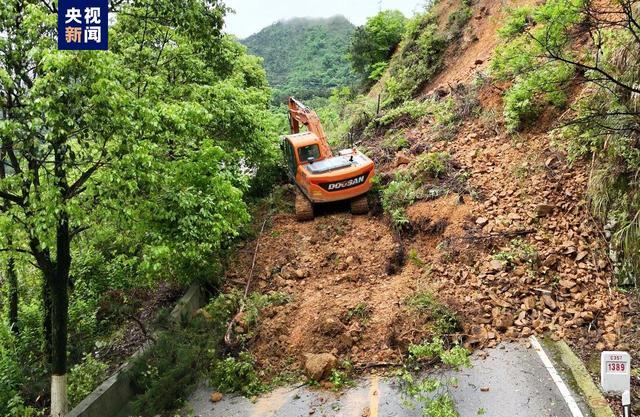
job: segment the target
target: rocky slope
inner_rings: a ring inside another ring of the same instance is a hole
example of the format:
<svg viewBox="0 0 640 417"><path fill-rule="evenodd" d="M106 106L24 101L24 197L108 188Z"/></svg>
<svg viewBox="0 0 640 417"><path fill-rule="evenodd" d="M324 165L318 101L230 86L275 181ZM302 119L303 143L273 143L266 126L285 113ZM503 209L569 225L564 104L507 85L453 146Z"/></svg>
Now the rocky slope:
<svg viewBox="0 0 640 417"><path fill-rule="evenodd" d="M612 287L613 277L601 226L592 218L585 194L590 172L586 162L568 163L566 154L549 132L560 115L557 110L547 110L536 125L515 136L506 133L501 119L502 107L501 89L488 85L472 89L473 79L486 65L496 44L495 30L505 9L499 3L486 0L472 3L473 17L460 42L449 47L445 61L448 65L424 90L423 96L467 96L472 90L480 111L466 115L449 140L434 140L430 118L402 129L409 142L407 150L393 156L379 149L385 138L379 136L366 144L376 156L380 177L389 179L396 173L411 168L417 157L425 152L447 152L456 171L466 173L468 179L464 190L450 188L445 175L441 185L450 191L433 199L422 199L407 209L411 231L398 237L384 216L353 217L336 207L308 223L297 223L292 213L282 213L272 217L270 230L262 235L256 270L256 289L290 293L292 302L267 310L250 348L261 366L272 374L302 367L307 354L329 352L362 368L399 363L410 343L420 343L433 332L437 316L417 313L410 305L412 297L427 291L457 315L461 328L451 336L471 348L491 347L503 340L519 339L535 334L566 339L586 358L595 357L601 349L637 349L637 316L630 307L635 299ZM236 264L228 273L231 279L246 278L251 266L252 250L240 251ZM454 2L441 2L442 11ZM256 243L247 242L247 250Z"/></svg>

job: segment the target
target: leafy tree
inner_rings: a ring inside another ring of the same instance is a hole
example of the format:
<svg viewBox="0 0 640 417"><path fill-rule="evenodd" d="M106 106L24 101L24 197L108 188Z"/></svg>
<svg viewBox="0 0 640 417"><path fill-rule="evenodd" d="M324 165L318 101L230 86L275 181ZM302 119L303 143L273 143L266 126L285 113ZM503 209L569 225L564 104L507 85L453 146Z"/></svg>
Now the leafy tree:
<svg viewBox="0 0 640 417"><path fill-rule="evenodd" d="M122 70L117 57L109 52L68 53L55 50L56 17L52 6L39 2L6 1L2 6L0 31L7 34L0 45L1 66L2 116L0 127L2 134L2 161L7 168L1 181L0 196L4 203L3 215L11 219L4 232L14 236L15 248L7 249L29 253L42 273L48 298L45 302L50 329L52 386L52 416L66 414L67 335L68 315L68 289L72 239L83 230L83 216L93 204L95 198L87 189L87 182L108 160L126 132L129 93L118 83L117 76Z"/></svg>
<svg viewBox="0 0 640 417"><path fill-rule="evenodd" d="M402 39L405 29L406 19L400 11L396 10L385 10L368 19L365 25L356 28L352 38L349 50L349 57L351 61L353 69L358 73L365 77L371 77L377 80L381 75L382 71L379 69L385 67L384 63L390 59L396 47Z"/></svg>
<svg viewBox="0 0 640 417"><path fill-rule="evenodd" d="M258 60L247 55L243 46L220 33L226 8L217 1L185 0L149 0L114 3L118 21L110 30L110 51L57 51L55 4L44 1L1 0L0 15L0 230L12 239L0 251L28 255L43 277L42 300L45 344L51 346L52 395L51 415L65 415L70 287L73 256L82 260L101 236L120 243L120 255L136 259L140 272L157 275L160 271L174 277L207 277L215 260L249 218L243 196L248 191L250 174L273 162L273 119L268 110L269 90Z"/></svg>

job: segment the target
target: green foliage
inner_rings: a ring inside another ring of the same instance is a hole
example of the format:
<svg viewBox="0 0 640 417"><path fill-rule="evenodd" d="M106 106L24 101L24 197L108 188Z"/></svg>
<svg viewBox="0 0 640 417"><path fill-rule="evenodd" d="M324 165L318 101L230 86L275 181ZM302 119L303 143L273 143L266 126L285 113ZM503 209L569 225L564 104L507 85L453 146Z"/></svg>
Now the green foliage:
<svg viewBox="0 0 640 417"><path fill-rule="evenodd" d="M386 134L396 133L395 129L401 129L412 125L422 119L428 120L428 124L432 136L436 140L447 140L452 138L457 131L461 121L468 117L477 116L479 105L475 86L469 90L462 87L450 95L441 99L432 97L423 101L413 100L406 101L399 106L387 109L371 121L367 127L367 131L377 131L386 130Z"/></svg>
<svg viewBox="0 0 640 417"><path fill-rule="evenodd" d="M149 286L158 279L179 281L212 280L223 268L227 253L249 222L247 199L270 189L273 179L262 180L264 173L277 172L277 133L284 118L271 114L269 103L271 95L260 59L248 55L245 47L220 32L226 8L220 3L199 1L145 1L119 3L115 23L110 28L110 51L85 52L57 51L56 14L45 3L5 0L0 13L0 137L2 152L0 159L0 192L22 198L0 202L0 235L11 236L15 247L37 253L36 258L18 257L21 337L0 337L0 367L11 382L0 386L0 414L7 415L5 404L29 405L47 389L43 339L42 271L54 270L56 263L65 258L65 248L56 256L61 228L69 218L71 274L59 278L70 283L68 350L70 364L76 364L120 323L97 321L96 312L109 291ZM98 365L86 362L73 368L77 378L70 392L76 402L97 380ZM184 361L157 358L156 365L176 365L175 383L181 381L189 367L190 347L182 346ZM149 381L149 400L180 397L168 388ZM20 365L20 356L30 367ZM7 330L2 322L0 332Z"/></svg>
<svg viewBox="0 0 640 417"><path fill-rule="evenodd" d="M200 332L176 328L161 334L151 348L147 350L143 356L135 361L130 373L133 387L137 394L132 403L134 413L143 417L154 416L166 410L178 408L182 403L202 373L202 363L215 351L218 334L212 337L204 333L205 325Z"/></svg>
<svg viewBox="0 0 640 417"><path fill-rule="evenodd" d="M423 186L428 184L429 180L437 179L441 177L450 170L450 156L446 153L427 153L422 154L414 161L410 165L408 169L397 172L393 180L381 190L380 197L383 209L390 215L393 225L400 230L404 228L409 222L405 209L419 199L440 192L438 187L432 188L425 193Z"/></svg>
<svg viewBox="0 0 640 417"><path fill-rule="evenodd" d="M71 407L76 405L89 394L90 394L97 385L102 382L105 376L108 365L94 358L91 354L87 354L82 361L71 368L69 373L68 392L69 400Z"/></svg>
<svg viewBox="0 0 640 417"><path fill-rule="evenodd" d="M383 208L386 212L390 213L392 221L395 227L401 228L409 222L405 210L408 206L414 203L417 197L417 190L414 182L412 182L405 180L394 180L387 185L382 191L381 200Z"/></svg>
<svg viewBox="0 0 640 417"><path fill-rule="evenodd" d="M413 249L410 249L407 256L408 258L416 267L421 268L425 266L425 262L420 256L418 252L415 248L411 248Z"/></svg>
<svg viewBox="0 0 640 417"><path fill-rule="evenodd" d="M405 28L406 19L400 11L394 10L385 10L380 12L376 15L367 19L365 25L356 28L351 39L351 44L349 48L349 56L353 69L362 76L371 80L378 80L387 66L387 63L402 38Z"/></svg>
<svg viewBox="0 0 640 417"><path fill-rule="evenodd" d="M405 37L400 45L398 53L391 59L388 72L389 76L384 81L384 106L399 104L410 99L434 75L442 68L442 56L446 48L447 42L438 29L433 16L428 13L424 13L416 16L410 20Z"/></svg>
<svg viewBox="0 0 640 417"><path fill-rule="evenodd" d="M361 302L354 307L349 309L346 313L344 317L344 322L351 323L355 319L359 320L362 323L366 322L372 314L372 309L366 302Z"/></svg>
<svg viewBox="0 0 640 417"><path fill-rule="evenodd" d="M516 83L504 94L504 114L507 130L511 132L517 131L523 123L529 123L535 121L541 113L545 106L550 105L561 108L566 105L567 97L561 86L573 77L574 69L569 65L562 63L553 63L533 71L525 75L516 77Z"/></svg>
<svg viewBox="0 0 640 417"><path fill-rule="evenodd" d="M357 140L376 115L376 100L365 95L355 95L354 91L347 87L333 89L329 98L317 98L310 100L307 104L316 111L321 120L331 146L335 148L345 148L351 146L349 140L349 134L354 133L354 140Z"/></svg>
<svg viewBox="0 0 640 417"><path fill-rule="evenodd" d="M225 393L239 393L248 397L256 395L264 391L267 388L262 384L257 375L254 368L255 364L251 355L247 352L241 352L237 358L229 357L216 361L213 366L210 377L211 384L219 391Z"/></svg>
<svg viewBox="0 0 640 417"><path fill-rule="evenodd" d="M594 169L590 178L588 194L593 212L605 225L606 232L611 235L609 248L619 285L638 285L637 274L640 269L640 214L640 190L637 173L640 168L640 152L635 144L638 139L640 96L612 83L598 81L589 87L589 94L583 95L575 106L575 123L564 127L557 136L567 147L572 160L584 157L593 162ZM636 85L640 75L640 56L636 34L630 33L629 29L602 30L602 47L599 52L600 66L612 77L622 84ZM598 80L603 76L592 71L586 71L585 77ZM595 61L595 51L590 58L590 62Z"/></svg>
<svg viewBox="0 0 640 417"><path fill-rule="evenodd" d="M451 158L449 154L445 152L427 152L419 155L411 165L411 170L418 180L419 181L423 181L428 178L441 178L448 171Z"/></svg>
<svg viewBox="0 0 640 417"><path fill-rule="evenodd" d="M24 406L24 401L21 395L20 386L24 380L24 376L21 369L14 337L9 331L8 327L3 324L0 327L0 415L17 416L22 415L18 413Z"/></svg>
<svg viewBox="0 0 640 417"><path fill-rule="evenodd" d="M405 34L397 52L389 63L388 77L384 79L384 107L398 105L414 97L422 88L442 67L444 53L450 42L458 38L472 14L470 6L465 0L460 8L452 13L449 17L449 23L445 32L439 30L436 21L436 17L428 10L415 16L407 22Z"/></svg>
<svg viewBox="0 0 640 417"><path fill-rule="evenodd" d="M352 387L356 385L355 381L349 377L348 373L337 369L333 369L328 379L331 384L334 391L339 391L343 389L348 387Z"/></svg>
<svg viewBox="0 0 640 417"><path fill-rule="evenodd" d="M428 114L432 113L432 106L430 101L421 101L411 100L405 102L401 105L385 112L381 117L376 120L381 127L386 127L392 125L396 125L400 122L403 124L410 124L417 121Z"/></svg>
<svg viewBox="0 0 640 417"><path fill-rule="evenodd" d="M508 248L493 255L494 259L506 262L508 265L512 266L518 264L526 264L530 266L534 266L538 260L538 253L536 247L527 243L523 240L518 238L511 241Z"/></svg>
<svg viewBox="0 0 640 417"><path fill-rule="evenodd" d="M132 383L137 394L133 402L134 411L143 416L153 416L165 410L175 409L181 405L193 386L200 378L213 376L217 382L227 384L218 389L231 389L245 383L254 382L245 388L239 387L238 390L255 390L260 384L250 377L256 374L246 367L251 363L250 357L241 354L238 358L220 358L218 350L226 331L228 322L237 312L241 302L242 293L237 292L216 296L204 309L208 315L200 314L190 321L186 327L171 325L160 334L155 343L145 353L142 357L135 361L130 372ZM252 295L249 304L250 320L256 322L259 318L253 315L259 305L266 306L270 302L284 302L285 298L280 293L266 296Z"/></svg>
<svg viewBox="0 0 640 417"><path fill-rule="evenodd" d="M389 62L377 62L371 66L371 70L369 76L368 75L368 80L375 81L379 80L387 69L389 64L387 63Z"/></svg>
<svg viewBox="0 0 640 417"><path fill-rule="evenodd" d="M383 142L380 144L382 148L386 150L394 153L400 150L408 148L410 144L409 140L403 132L398 132L389 130Z"/></svg>
<svg viewBox="0 0 640 417"><path fill-rule="evenodd" d="M349 62L345 59L354 27L347 19L341 16L324 19L299 18L278 22L243 40L242 43L247 46L251 53L263 58L263 62L270 84L273 88L273 101L281 104L288 96L293 95L300 99L308 99L314 97L328 97L332 88L353 85L358 79L351 70Z"/></svg>
<svg viewBox="0 0 640 417"><path fill-rule="evenodd" d="M529 6L525 6L508 10L508 15L502 25L498 30L500 37L504 39L511 39L520 35L533 24L533 8Z"/></svg>
<svg viewBox="0 0 640 417"><path fill-rule="evenodd" d="M410 345L408 362L398 374L403 392L406 397L405 404L412 408L417 404L422 407L422 415L426 417L459 417L453 401L448 391L448 386L454 381L450 379L421 375L422 368L418 365L425 360L433 361L438 359L443 365L457 369L470 366L469 353L466 349L456 344L450 348L446 348L443 339L438 337L419 345Z"/></svg>
<svg viewBox="0 0 640 417"><path fill-rule="evenodd" d="M504 113L507 129L511 132L517 131L523 124L535 121L546 105L565 107L567 98L564 89L576 70L573 66L559 61L549 61L545 56L546 48L556 49L568 47L569 35L567 28L580 22L582 18L579 12L583 0L565 1L551 0L534 9L527 7L512 9L505 24L498 32L507 44L497 49L497 53L491 64L492 75L499 80L512 80L513 84L504 95L505 108ZM545 41L541 42L532 41L531 36Z"/></svg>
<svg viewBox="0 0 640 417"><path fill-rule="evenodd" d="M442 396L437 396L434 400L429 402L424 410L424 415L430 417L459 417L459 413L457 412L453 398L449 395L440 395Z"/></svg>
<svg viewBox="0 0 640 417"><path fill-rule="evenodd" d="M433 326L432 330L437 337L447 335L455 332L461 327L454 312L445 306L434 297L432 293L425 291L415 294L407 300L407 306L419 313L428 315L433 322Z"/></svg>

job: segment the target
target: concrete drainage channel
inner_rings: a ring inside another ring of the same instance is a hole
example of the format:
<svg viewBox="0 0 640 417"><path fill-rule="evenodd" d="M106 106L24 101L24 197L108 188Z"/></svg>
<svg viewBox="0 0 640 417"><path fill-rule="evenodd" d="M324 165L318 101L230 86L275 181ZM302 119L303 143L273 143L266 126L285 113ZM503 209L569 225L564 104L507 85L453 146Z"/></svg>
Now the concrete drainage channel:
<svg viewBox="0 0 640 417"><path fill-rule="evenodd" d="M128 378L125 371L129 370L136 358L143 354L150 344L146 344L142 347L123 365L110 377L99 386L72 410L66 417L114 417L120 414L134 395ZM172 321L177 322L192 315L195 311L206 304L208 297L204 289L199 285L193 284L175 306L170 315Z"/></svg>

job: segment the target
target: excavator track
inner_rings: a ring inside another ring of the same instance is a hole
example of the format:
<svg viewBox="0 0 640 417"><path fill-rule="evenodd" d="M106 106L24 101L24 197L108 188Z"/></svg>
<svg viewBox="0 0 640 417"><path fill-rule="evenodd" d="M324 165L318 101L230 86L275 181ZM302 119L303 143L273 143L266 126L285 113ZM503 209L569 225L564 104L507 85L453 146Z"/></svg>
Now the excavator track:
<svg viewBox="0 0 640 417"><path fill-rule="evenodd" d="M295 209L296 217L298 221L305 221L312 220L314 217L313 204L301 193L297 191L295 202Z"/></svg>
<svg viewBox="0 0 640 417"><path fill-rule="evenodd" d="M355 215L359 215L368 213L369 209L368 201L366 193L351 200L351 213Z"/></svg>

